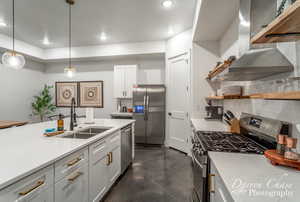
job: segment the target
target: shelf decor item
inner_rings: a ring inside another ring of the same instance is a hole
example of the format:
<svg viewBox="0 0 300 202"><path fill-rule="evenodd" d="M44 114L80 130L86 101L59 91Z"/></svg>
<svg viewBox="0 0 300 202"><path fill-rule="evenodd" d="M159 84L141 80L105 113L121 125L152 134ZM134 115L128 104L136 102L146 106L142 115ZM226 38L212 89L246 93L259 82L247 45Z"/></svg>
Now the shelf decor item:
<svg viewBox="0 0 300 202"><path fill-rule="evenodd" d="M85 81L83 82L79 82L79 89L80 99L79 103L80 107L86 107L101 108L105 107L103 105L103 81Z"/></svg>
<svg viewBox="0 0 300 202"><path fill-rule="evenodd" d="M55 105L53 103L53 98L51 94L50 93L50 89L54 88L52 87L54 86L49 86L45 85L44 88L40 94L36 96L34 96L34 101L32 104L32 109L33 115L39 116L41 122L43 122L45 118L45 116L52 114L56 109Z"/></svg>
<svg viewBox="0 0 300 202"><path fill-rule="evenodd" d="M2 63L7 67L19 70L20 69L22 69L25 65L25 59L23 55L15 51L15 0L12 0L12 12L13 16L12 35L13 41L12 46L12 50L9 50L5 52L2 56Z"/></svg>
<svg viewBox="0 0 300 202"><path fill-rule="evenodd" d="M296 0L282 0L277 10L276 17L277 17L282 14L285 9L290 5L294 3L295 3Z"/></svg>
<svg viewBox="0 0 300 202"><path fill-rule="evenodd" d="M76 102L76 106L78 106L78 83L76 82L56 82L56 86L55 84L56 90L55 88L56 96L56 106L59 107L71 107L71 101L73 97L75 98Z"/></svg>

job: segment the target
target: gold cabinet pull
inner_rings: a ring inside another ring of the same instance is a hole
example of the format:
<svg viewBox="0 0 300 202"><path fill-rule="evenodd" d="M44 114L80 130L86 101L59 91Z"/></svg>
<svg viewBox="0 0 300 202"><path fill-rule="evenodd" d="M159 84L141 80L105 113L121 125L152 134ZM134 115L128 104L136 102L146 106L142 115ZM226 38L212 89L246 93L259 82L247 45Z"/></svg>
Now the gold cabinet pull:
<svg viewBox="0 0 300 202"><path fill-rule="evenodd" d="M84 173L81 172L77 172L75 175L69 178L68 177L68 181L73 182L80 176Z"/></svg>
<svg viewBox="0 0 300 202"><path fill-rule="evenodd" d="M215 193L215 187L214 180L215 174L209 174L208 184L209 186L208 185L209 189L210 194L211 193Z"/></svg>
<svg viewBox="0 0 300 202"><path fill-rule="evenodd" d="M113 161L113 154L114 153L110 152L110 163L114 162Z"/></svg>
<svg viewBox="0 0 300 202"><path fill-rule="evenodd" d="M41 186L46 182L42 180L39 181L37 181L37 183L32 187L26 191L22 192L19 193L20 196L24 196L28 194L34 190Z"/></svg>
<svg viewBox="0 0 300 202"><path fill-rule="evenodd" d="M69 167L74 165L80 161L82 159L80 157L76 157L78 158L74 159L67 163L68 168Z"/></svg>
<svg viewBox="0 0 300 202"><path fill-rule="evenodd" d="M107 154L107 161L106 165L108 166L110 163L110 154Z"/></svg>

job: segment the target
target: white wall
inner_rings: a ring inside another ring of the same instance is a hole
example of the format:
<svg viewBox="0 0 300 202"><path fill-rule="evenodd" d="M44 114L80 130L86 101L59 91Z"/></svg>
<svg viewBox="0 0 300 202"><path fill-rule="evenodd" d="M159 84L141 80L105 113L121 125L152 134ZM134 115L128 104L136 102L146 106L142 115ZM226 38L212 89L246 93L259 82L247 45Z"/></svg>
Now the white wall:
<svg viewBox="0 0 300 202"><path fill-rule="evenodd" d="M63 63L51 63L47 64L46 73L47 83L54 86L56 81L81 81L104 80L104 108L95 110L95 117L100 118L109 118L112 112L116 111L117 105L116 100L113 96L113 69L114 65L131 64L138 64L138 84L164 84L165 76L165 63L164 58L157 58L155 59L140 59L132 60L134 59L126 60L127 59L117 60L96 61L74 62L73 65L77 68L77 73L75 77L71 79L69 79L64 75L63 71L67 64ZM65 114L69 114L69 109L59 108L57 112L61 112ZM78 114L81 115L85 114L85 109L78 109Z"/></svg>
<svg viewBox="0 0 300 202"><path fill-rule="evenodd" d="M39 93L42 89L46 81L44 71L44 65L36 62L31 61L27 59L25 68L20 70L16 70L5 67L0 63L0 92L1 96L0 101L0 120L6 120L27 121L31 119L30 115L32 112L31 108L31 104L33 100L33 96Z"/></svg>
<svg viewBox="0 0 300 202"><path fill-rule="evenodd" d="M191 116L194 118L204 118L206 115L205 107L207 104L205 100L205 97L210 96L213 92L209 84L206 80L207 75L210 69L215 66L218 61L220 60L219 56L214 53L217 51L211 51L202 46L201 46L197 44L193 44L192 55L192 108L192 112Z"/></svg>

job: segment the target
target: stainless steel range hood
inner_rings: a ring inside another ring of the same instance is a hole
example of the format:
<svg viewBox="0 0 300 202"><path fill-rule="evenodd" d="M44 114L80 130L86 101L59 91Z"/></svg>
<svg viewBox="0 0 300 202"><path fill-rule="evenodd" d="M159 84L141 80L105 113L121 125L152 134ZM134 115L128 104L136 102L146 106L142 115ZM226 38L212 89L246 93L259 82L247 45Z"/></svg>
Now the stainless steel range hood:
<svg viewBox="0 0 300 202"><path fill-rule="evenodd" d="M250 45L250 38L261 30L263 26L271 22L275 18L277 6L277 0L240 0L239 21L239 25L238 29L239 33L238 45L239 49L239 54L237 58L228 69L224 75L223 73L222 79L232 81L248 81L255 80L281 73L292 72L294 68L291 62L276 48L276 44Z"/></svg>

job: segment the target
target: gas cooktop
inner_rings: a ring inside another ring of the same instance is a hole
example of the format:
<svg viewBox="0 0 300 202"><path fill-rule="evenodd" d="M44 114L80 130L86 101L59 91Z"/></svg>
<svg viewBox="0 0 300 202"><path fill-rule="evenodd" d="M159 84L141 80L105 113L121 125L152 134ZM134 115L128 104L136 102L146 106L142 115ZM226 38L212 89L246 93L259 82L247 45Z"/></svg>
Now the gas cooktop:
<svg viewBox="0 0 300 202"><path fill-rule="evenodd" d="M227 132L211 132L213 131L207 132L200 131L196 134L202 144L204 148L203 149L207 151L229 152L247 153L262 154L263 154L266 149L251 139L243 135L236 134Z"/></svg>

